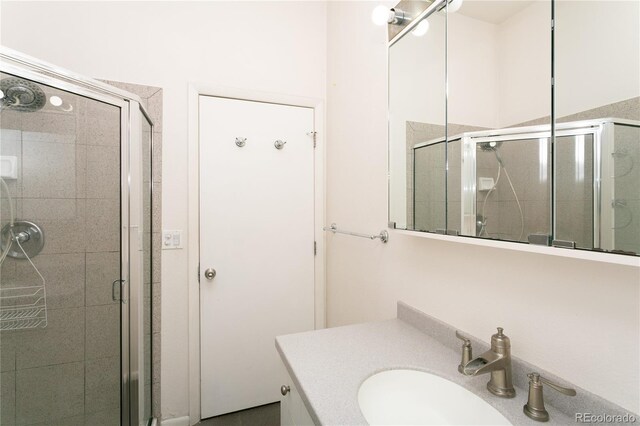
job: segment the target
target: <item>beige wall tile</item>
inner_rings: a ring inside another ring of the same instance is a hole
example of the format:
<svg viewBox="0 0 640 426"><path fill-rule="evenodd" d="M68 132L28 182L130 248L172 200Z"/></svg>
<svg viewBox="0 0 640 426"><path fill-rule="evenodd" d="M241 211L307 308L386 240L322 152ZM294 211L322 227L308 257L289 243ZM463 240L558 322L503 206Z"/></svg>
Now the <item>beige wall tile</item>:
<svg viewBox="0 0 640 426"><path fill-rule="evenodd" d="M75 113L42 111L28 113L28 116L23 117L21 130L26 133L25 140L32 136L36 140L45 142L54 141L59 143L63 141L70 143L75 142L76 128L76 122Z"/></svg>
<svg viewBox="0 0 640 426"><path fill-rule="evenodd" d="M114 199L119 200L120 196L120 148L115 146L88 145L86 155L86 198Z"/></svg>
<svg viewBox="0 0 640 426"><path fill-rule="evenodd" d="M24 197L31 198L76 198L76 156L74 145L42 142L24 141L23 146L22 177L23 186L22 193Z"/></svg>
<svg viewBox="0 0 640 426"><path fill-rule="evenodd" d="M117 304L120 303L112 300L112 282L120 278L120 252L100 252L98 253L86 253L86 306Z"/></svg>
<svg viewBox="0 0 640 426"><path fill-rule="evenodd" d="M16 111L4 110L0 116L0 126L3 129L11 129L16 130L14 129L21 130L22 128L22 119L24 114Z"/></svg>
<svg viewBox="0 0 640 426"><path fill-rule="evenodd" d="M163 103L163 96L162 91L158 91L152 96L148 98L148 111L152 119L154 125L154 129L158 131L162 131L162 127L163 119L162 121Z"/></svg>
<svg viewBox="0 0 640 426"><path fill-rule="evenodd" d="M83 414L84 406L84 363L80 362L70 363L16 371L16 423L21 425L45 422L53 423L55 421Z"/></svg>
<svg viewBox="0 0 640 426"><path fill-rule="evenodd" d="M154 132L153 135L153 182L161 183L162 173L162 132Z"/></svg>
<svg viewBox="0 0 640 426"><path fill-rule="evenodd" d="M83 424L85 426L94 426L98 425L103 426L120 426L120 415L119 410L115 410L111 410L101 411L102 412L89 413L84 416L85 420Z"/></svg>
<svg viewBox="0 0 640 426"><path fill-rule="evenodd" d="M32 260L38 268L39 272L45 277L48 309L82 307L85 303L85 255L81 253L71 253L67 254L41 254ZM17 264L16 285L30 286L42 284L41 279L33 268L28 262L22 261Z"/></svg>
<svg viewBox="0 0 640 426"><path fill-rule="evenodd" d="M104 145L119 146L121 137L120 122L120 108L115 106L88 99L85 105L78 113L78 130L77 135L78 143L90 145Z"/></svg>
<svg viewBox="0 0 640 426"><path fill-rule="evenodd" d="M119 200L103 199L86 199L86 218L87 222L86 233L86 252L100 252L119 251L120 247L120 205Z"/></svg>
<svg viewBox="0 0 640 426"><path fill-rule="evenodd" d="M0 334L0 371L2 372L15 370L16 365L15 363L16 353L15 344L13 336L14 332L12 331L2 331Z"/></svg>
<svg viewBox="0 0 640 426"><path fill-rule="evenodd" d="M85 413L92 413L104 411L110 411L119 412L120 402L120 357L113 357L94 360L87 360L85 366Z"/></svg>
<svg viewBox="0 0 640 426"><path fill-rule="evenodd" d="M88 360L120 356L120 304L113 305L92 306L86 307L86 346L85 359Z"/></svg>
<svg viewBox="0 0 640 426"><path fill-rule="evenodd" d="M39 224L45 235L45 244L41 254L62 253L73 253L84 252L86 244L85 223L85 213L86 201L81 199L23 199L23 216Z"/></svg>
<svg viewBox="0 0 640 426"><path fill-rule="evenodd" d="M15 415L16 393L15 371L9 371L0 373L0 423L4 426L11 426L15 425Z"/></svg>
<svg viewBox="0 0 640 426"><path fill-rule="evenodd" d="M69 363L83 360L85 347L84 342L84 308L66 308L64 309L48 309L47 314L48 322L46 328L32 329L16 332L14 336L16 347L16 369L20 370L50 365Z"/></svg>

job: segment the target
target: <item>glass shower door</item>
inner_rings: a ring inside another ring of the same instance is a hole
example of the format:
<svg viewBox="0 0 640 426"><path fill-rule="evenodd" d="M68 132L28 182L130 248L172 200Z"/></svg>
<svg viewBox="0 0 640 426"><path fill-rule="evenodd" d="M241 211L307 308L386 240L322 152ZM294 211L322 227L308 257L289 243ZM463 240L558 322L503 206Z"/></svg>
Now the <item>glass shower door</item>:
<svg viewBox="0 0 640 426"><path fill-rule="evenodd" d="M2 186L0 201L0 225L2 232L0 279L0 374L1 398L0 421L1 425L51 425L70 424L119 425L121 420L121 304L120 300L121 256L121 125L124 102L119 105L103 102L3 72L0 76L0 147Z"/></svg>
<svg viewBox="0 0 640 426"><path fill-rule="evenodd" d="M438 232L446 229L446 145L443 141L416 146L413 151L413 229L419 231Z"/></svg>
<svg viewBox="0 0 640 426"><path fill-rule="evenodd" d="M493 136L470 138L475 148L475 175L476 224L475 229L467 229L468 235L474 235L479 237L520 242L526 242L539 236L544 239L548 239L551 233L550 148L548 132L535 134L516 134L505 136ZM463 179L466 183L470 178L465 176Z"/></svg>

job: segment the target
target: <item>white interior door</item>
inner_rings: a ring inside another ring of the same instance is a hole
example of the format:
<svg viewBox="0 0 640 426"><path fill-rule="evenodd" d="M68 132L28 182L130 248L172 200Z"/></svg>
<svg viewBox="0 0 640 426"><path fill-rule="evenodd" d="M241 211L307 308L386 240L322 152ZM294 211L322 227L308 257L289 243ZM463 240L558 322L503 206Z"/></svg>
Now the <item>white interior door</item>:
<svg viewBox="0 0 640 426"><path fill-rule="evenodd" d="M200 160L200 261L201 363L201 413L204 418L278 401L283 370L273 339L279 335L314 329L314 156L313 139L307 135L314 130L313 109L307 108L223 98L201 96L199 102ZM214 279L207 279L205 272L210 268L216 271ZM280 150L274 146L276 140L286 142ZM236 144L236 138L245 139L243 147Z"/></svg>

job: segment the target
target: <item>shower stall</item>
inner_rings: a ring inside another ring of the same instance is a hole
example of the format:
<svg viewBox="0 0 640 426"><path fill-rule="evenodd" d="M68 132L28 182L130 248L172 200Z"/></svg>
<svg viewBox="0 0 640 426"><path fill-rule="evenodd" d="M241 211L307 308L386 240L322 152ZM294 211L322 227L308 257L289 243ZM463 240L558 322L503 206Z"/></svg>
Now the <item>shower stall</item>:
<svg viewBox="0 0 640 426"><path fill-rule="evenodd" d="M152 146L153 124L137 96L104 83L74 74L2 47L0 61L0 425L151 425L152 351L151 345L152 293Z"/></svg>
<svg viewBox="0 0 640 426"><path fill-rule="evenodd" d="M446 229L448 233L477 237L633 254L640 254L640 189L637 184L640 179L640 122L626 119L604 118L555 124L555 143L551 143L551 125L546 125L472 131L449 137L445 147L445 138L418 143L413 146L413 189L414 220L417 229L431 230ZM435 200L425 203L425 193Z"/></svg>

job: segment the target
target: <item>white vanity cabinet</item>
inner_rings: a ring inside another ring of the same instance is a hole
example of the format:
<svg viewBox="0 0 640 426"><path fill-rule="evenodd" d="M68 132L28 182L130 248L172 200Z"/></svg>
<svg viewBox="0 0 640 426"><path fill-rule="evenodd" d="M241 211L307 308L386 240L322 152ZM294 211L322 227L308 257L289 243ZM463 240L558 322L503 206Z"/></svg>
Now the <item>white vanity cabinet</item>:
<svg viewBox="0 0 640 426"><path fill-rule="evenodd" d="M313 426L314 424L308 411L303 401L300 396L299 392L290 376L287 373L283 382L283 386L287 386L288 390L281 398L281 426Z"/></svg>

